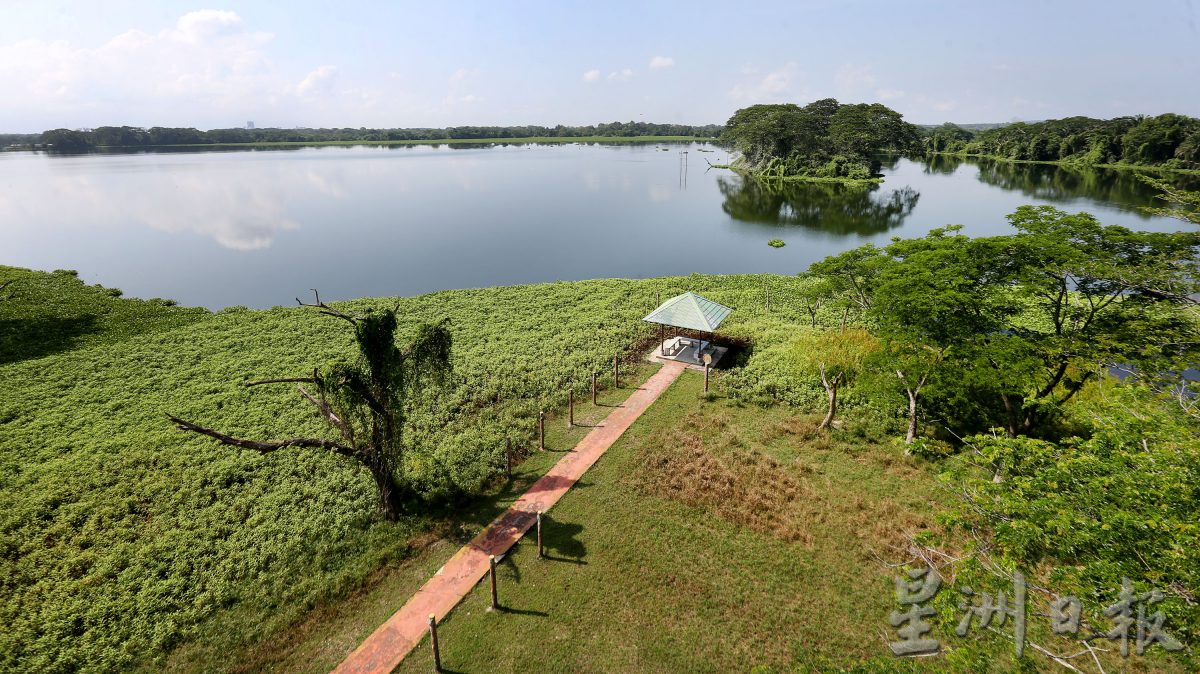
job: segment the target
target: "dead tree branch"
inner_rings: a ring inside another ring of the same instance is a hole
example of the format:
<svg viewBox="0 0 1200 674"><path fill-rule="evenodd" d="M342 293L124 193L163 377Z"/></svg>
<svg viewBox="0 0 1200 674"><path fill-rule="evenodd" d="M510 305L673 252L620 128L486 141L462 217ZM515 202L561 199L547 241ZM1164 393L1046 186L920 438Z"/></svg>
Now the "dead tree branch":
<svg viewBox="0 0 1200 674"><path fill-rule="evenodd" d="M294 377L292 378L277 378L245 382L242 386L250 387L268 384L281 383L316 383L315 377Z"/></svg>
<svg viewBox="0 0 1200 674"><path fill-rule="evenodd" d="M198 425L168 414L168 418L181 430L193 432L211 437L224 444L257 451L261 453L268 453L288 447L320 448L331 450L346 456L354 456L354 449L329 440L314 438L294 438L276 441L257 441L238 438L221 433L215 430Z"/></svg>
<svg viewBox="0 0 1200 674"><path fill-rule="evenodd" d="M318 290L314 288L313 290L315 299L314 303L306 303L296 298L297 303L301 306L311 307L319 309L320 313L345 320L356 326L361 319L358 317L352 316L334 308L324 303L320 300Z"/></svg>

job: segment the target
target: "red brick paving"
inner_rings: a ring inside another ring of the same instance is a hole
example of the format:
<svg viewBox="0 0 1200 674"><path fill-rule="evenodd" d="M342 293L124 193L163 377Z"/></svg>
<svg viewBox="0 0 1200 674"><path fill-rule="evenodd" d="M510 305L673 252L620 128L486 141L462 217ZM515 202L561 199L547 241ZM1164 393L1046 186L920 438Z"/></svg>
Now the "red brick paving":
<svg viewBox="0 0 1200 674"><path fill-rule="evenodd" d="M560 499L595 462L686 368L681 363L667 363L594 429L478 536L462 548L397 611L333 671L338 674L389 674L428 633L428 615L436 615L439 623L489 571L489 555L501 555L511 548L535 522L537 512L547 510Z"/></svg>

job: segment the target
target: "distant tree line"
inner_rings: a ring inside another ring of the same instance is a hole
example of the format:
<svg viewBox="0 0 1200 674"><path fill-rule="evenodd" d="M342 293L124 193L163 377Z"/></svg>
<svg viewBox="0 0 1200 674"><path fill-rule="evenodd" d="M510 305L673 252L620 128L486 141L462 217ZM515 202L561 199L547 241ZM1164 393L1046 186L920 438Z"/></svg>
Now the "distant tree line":
<svg viewBox="0 0 1200 674"><path fill-rule="evenodd" d="M1085 117L1076 117L1032 123L1016 123L976 133L953 124L947 124L926 131L921 142L927 151L990 156L1011 160L1040 161L1062 161L1085 164L1125 164L1200 169L1200 119L1169 113L1157 116L1133 116L1102 120Z"/></svg>
<svg viewBox="0 0 1200 674"><path fill-rule="evenodd" d="M880 169L878 154L891 151L906 151L920 147L921 129L904 121L899 113L881 104L843 104L832 98L819 100L802 107L794 104L760 104L738 110L727 122L721 139L739 153L738 166L754 174L765 177L791 177L869 179Z"/></svg>
<svg viewBox="0 0 1200 674"><path fill-rule="evenodd" d="M704 125L660 124L630 121L581 126L466 126L442 128L404 128L382 129L356 128L259 128L253 129L233 128L202 131L192 128L105 126L89 130L52 129L32 137L26 136L24 141L48 144L62 150L84 150L95 147L143 147L169 145L188 145L245 143L355 141L370 142L416 140L474 139L547 137L562 138L598 136L611 137L666 136L715 137L723 130L720 125Z"/></svg>

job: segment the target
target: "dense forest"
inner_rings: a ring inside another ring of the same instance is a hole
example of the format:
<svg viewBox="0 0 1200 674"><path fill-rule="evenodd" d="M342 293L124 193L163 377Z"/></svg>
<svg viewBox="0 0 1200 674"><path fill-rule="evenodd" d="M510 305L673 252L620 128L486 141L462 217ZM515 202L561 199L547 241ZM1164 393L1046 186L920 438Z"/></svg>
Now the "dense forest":
<svg viewBox="0 0 1200 674"><path fill-rule="evenodd" d="M903 121L899 113L881 104L843 104L831 98L819 100L802 107L792 104L755 105L738 110L727 122L720 139L741 155L734 165L758 176L788 178L863 180L872 179L880 167L878 156L882 152L911 150L920 147L920 128Z"/></svg>
<svg viewBox="0 0 1200 674"><path fill-rule="evenodd" d="M1182 169L1200 169L1200 119L1174 114L1156 116L1121 117L1108 120L1076 117L1032 123L1016 123L976 133L948 122L927 132L922 140L926 151L985 156L1022 161L1059 161L1092 165L1123 164Z"/></svg>
<svg viewBox="0 0 1200 674"><path fill-rule="evenodd" d="M716 137L721 131L720 125L702 125L660 124L630 121L581 126L466 126L442 128L401 128L379 129L357 128L233 128L202 131L192 128L104 126L89 130L52 129L37 136L20 136L16 142L49 144L60 150L84 150L95 147L147 147L152 146L248 143L353 141L374 142L415 140L529 138L541 137L560 138L599 136L617 137L664 136Z"/></svg>

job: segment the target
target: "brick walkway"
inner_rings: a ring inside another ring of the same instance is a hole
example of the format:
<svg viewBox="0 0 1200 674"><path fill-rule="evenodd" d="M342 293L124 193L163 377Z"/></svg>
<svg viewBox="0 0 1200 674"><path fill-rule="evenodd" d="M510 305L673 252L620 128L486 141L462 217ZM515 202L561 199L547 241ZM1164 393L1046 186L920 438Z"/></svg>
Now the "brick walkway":
<svg viewBox="0 0 1200 674"><path fill-rule="evenodd" d="M607 417L480 534L460 550L397 611L334 670L338 674L389 674L428 633L428 616L433 613L440 622L489 571L489 555L501 555L513 546L536 521L536 512L549 510L685 369L681 363L667 363Z"/></svg>

